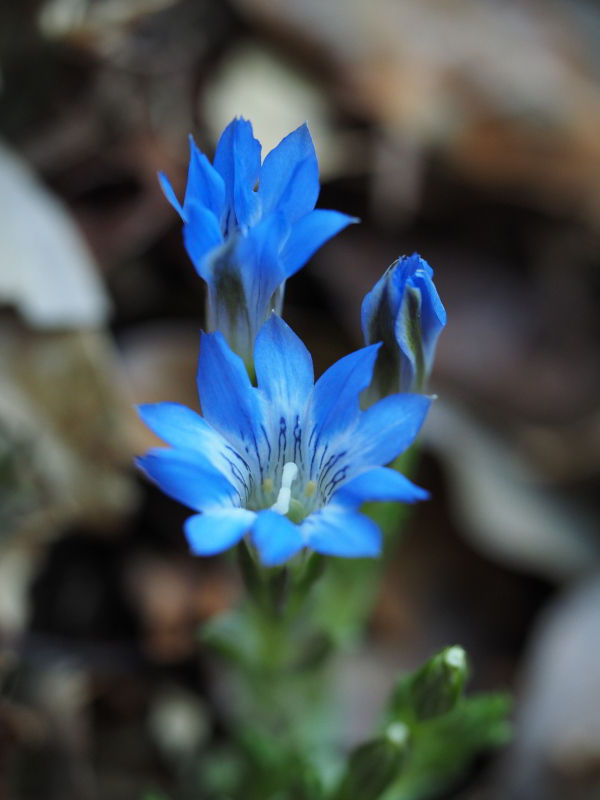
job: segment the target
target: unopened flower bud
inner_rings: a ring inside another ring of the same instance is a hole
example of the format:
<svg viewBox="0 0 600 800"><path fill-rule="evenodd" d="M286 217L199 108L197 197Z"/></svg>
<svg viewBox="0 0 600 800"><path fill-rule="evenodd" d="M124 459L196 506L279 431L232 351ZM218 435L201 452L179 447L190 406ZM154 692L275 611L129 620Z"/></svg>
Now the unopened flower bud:
<svg viewBox="0 0 600 800"><path fill-rule="evenodd" d="M465 651L459 645L446 648L436 655L414 674L400 681L392 698L391 704L392 716L401 715L409 711L420 721L428 720L451 711L462 696L468 675L468 664Z"/></svg>
<svg viewBox="0 0 600 800"><path fill-rule="evenodd" d="M371 383L365 397L366 406L389 394L403 392L422 392L431 371L437 340L446 322L446 313L433 282L433 269L419 255L403 256L393 263L363 300L361 312L362 330L366 345L382 342Z"/></svg>
<svg viewBox="0 0 600 800"><path fill-rule="evenodd" d="M382 735L361 745L351 753L345 773L337 791L333 796L333 800L377 800L400 774L409 751L409 730L403 723L395 722L387 727Z"/></svg>

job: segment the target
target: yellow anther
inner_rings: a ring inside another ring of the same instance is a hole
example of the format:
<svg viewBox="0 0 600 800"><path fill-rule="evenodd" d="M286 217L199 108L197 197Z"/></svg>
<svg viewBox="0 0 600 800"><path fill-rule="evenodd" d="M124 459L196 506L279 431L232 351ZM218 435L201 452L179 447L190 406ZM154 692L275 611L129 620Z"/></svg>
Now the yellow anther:
<svg viewBox="0 0 600 800"><path fill-rule="evenodd" d="M316 482L311 480L306 485L305 490L305 494L308 498L312 497L315 492L317 487L317 483Z"/></svg>

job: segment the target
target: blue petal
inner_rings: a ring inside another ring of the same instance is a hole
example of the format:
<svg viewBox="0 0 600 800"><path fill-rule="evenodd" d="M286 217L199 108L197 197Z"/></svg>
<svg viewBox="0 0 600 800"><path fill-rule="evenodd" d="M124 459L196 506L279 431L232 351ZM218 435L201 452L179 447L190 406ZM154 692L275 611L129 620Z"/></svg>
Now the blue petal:
<svg viewBox="0 0 600 800"><path fill-rule="evenodd" d="M397 269L396 265L391 265L376 283L371 291L366 294L361 305L361 326L364 340L366 344L371 344L377 341L384 341L388 347L394 345L396 318L400 310L405 287L405 282L402 271Z"/></svg>
<svg viewBox="0 0 600 800"><path fill-rule="evenodd" d="M261 169L258 193L262 203L262 213L266 214L276 208L292 222L313 210L319 193L318 165L313 143L307 125L304 124L284 138L266 157Z"/></svg>
<svg viewBox="0 0 600 800"><path fill-rule="evenodd" d="M184 529L192 552L197 555L210 556L228 549L237 543L250 528L255 517L255 513L245 509L234 508L213 510L207 513L191 516L184 524Z"/></svg>
<svg viewBox="0 0 600 800"><path fill-rule="evenodd" d="M431 371L437 340L446 323L446 312L432 279L428 276L422 276L415 280L416 285L420 287L421 293L422 342L427 372Z"/></svg>
<svg viewBox="0 0 600 800"><path fill-rule="evenodd" d="M436 324L441 330L446 324L447 318L446 311L441 301L436 287L431 278L423 279L427 289L424 294L428 300L430 305L431 321L430 319L431 324Z"/></svg>
<svg viewBox="0 0 600 800"><path fill-rule="evenodd" d="M276 213L264 218L239 239L235 254L245 289L247 301L247 309L255 336L272 309L273 294L285 279L285 276L279 256L282 241L289 235L289 225L282 214Z"/></svg>
<svg viewBox="0 0 600 800"><path fill-rule="evenodd" d="M300 532L300 528L283 515L270 510L264 510L257 513L252 532L252 538L260 554L262 562L267 566L275 566L285 562L305 546L305 542Z"/></svg>
<svg viewBox="0 0 600 800"><path fill-rule="evenodd" d="M223 178L225 185L225 199L228 206L234 210L237 222L242 227L252 224L258 208L258 198L254 188L259 177L261 145L253 136L251 123L243 119L234 119L224 130L217 145L214 161L214 166Z"/></svg>
<svg viewBox="0 0 600 800"><path fill-rule="evenodd" d="M161 188L166 198L185 222L186 217L182 206L178 199L166 174L162 172L158 172L158 177Z"/></svg>
<svg viewBox="0 0 600 800"><path fill-rule="evenodd" d="M229 440L233 437L241 442L253 443L257 446L257 440L263 418L257 390L252 387L244 363L229 347L220 332L202 335L197 380L200 400L204 417L215 429ZM245 455L244 451L238 446L239 453Z"/></svg>
<svg viewBox="0 0 600 800"><path fill-rule="evenodd" d="M364 297L362 302L360 315L361 319L361 328L365 344L370 344L375 342L377 337L371 334L372 327L376 318L376 314L380 304L381 298L385 284L385 273Z"/></svg>
<svg viewBox="0 0 600 800"><path fill-rule="evenodd" d="M317 209L307 214L295 223L288 239L283 248L281 256L286 276L289 277L299 270L325 242L350 224L358 222L360 220L332 210Z"/></svg>
<svg viewBox="0 0 600 800"><path fill-rule="evenodd" d="M280 311L284 278L278 255L280 237L286 233L287 225L281 216L271 215L243 234L231 237L227 244L207 258L210 275L208 281L207 323L210 330L219 330L223 332L233 350L242 357L248 366L252 365L254 345L260 327L273 310Z"/></svg>
<svg viewBox="0 0 600 800"><path fill-rule="evenodd" d="M377 557L381 551L381 532L379 528L371 519L337 505L328 505L320 511L312 514L302 523L301 530L305 537L307 545L314 550L323 554L346 557Z"/></svg>
<svg viewBox="0 0 600 800"><path fill-rule="evenodd" d="M138 406L138 412L142 419L155 434L174 447L198 451L210 464L227 477L230 482L241 490L248 490L249 468L242 456L196 412L182 405L175 403L164 402Z"/></svg>
<svg viewBox="0 0 600 800"><path fill-rule="evenodd" d="M225 200L225 187L223 179L207 158L198 148L190 134L189 140L190 148L190 157L186 190L184 202L184 208L187 212L187 207L190 202L195 202L213 212L219 220L224 210Z"/></svg>
<svg viewBox="0 0 600 800"><path fill-rule="evenodd" d="M379 344L375 344L352 353L332 365L318 380L314 389L312 404L313 419L320 437L329 437L338 432L348 429L359 415L359 393L370 384Z"/></svg>
<svg viewBox="0 0 600 800"><path fill-rule="evenodd" d="M355 468L388 464L398 455L408 448L416 437L424 421L431 403L431 398L417 394L396 394L384 398L362 413L358 427L352 437L353 455Z"/></svg>
<svg viewBox="0 0 600 800"><path fill-rule="evenodd" d="M416 388L415 381L417 373L417 361L420 348L422 350L422 329L420 325L422 300L421 292L414 285L414 278L406 283L399 311L396 317L392 337L384 340L387 346L394 350L398 348L401 354L399 368L398 380L395 387L396 391L406 392ZM413 328L415 324L420 326L421 348L419 347L418 339L415 341Z"/></svg>
<svg viewBox="0 0 600 800"><path fill-rule="evenodd" d="M257 337L255 351L255 369L259 388L263 391L274 406L294 412L303 409L313 386L313 366L311 356L304 344L285 322L273 313L262 327Z"/></svg>
<svg viewBox="0 0 600 800"><path fill-rule="evenodd" d="M204 280L208 282L211 278L210 265L206 257L211 251L223 244L223 238L219 223L213 212L194 201L186 202L185 210L187 221L183 229L184 242L188 253L197 271Z"/></svg>
<svg viewBox="0 0 600 800"><path fill-rule="evenodd" d="M415 485L403 475L392 469L380 467L361 474L349 481L333 495L331 502L356 508L366 501L396 501L411 503L429 498L429 492Z"/></svg>
<svg viewBox="0 0 600 800"><path fill-rule="evenodd" d="M232 502L237 493L234 487L224 475L216 470L201 453L183 450L156 448L136 459L137 466L169 496L198 511L210 505Z"/></svg>
<svg viewBox="0 0 600 800"><path fill-rule="evenodd" d="M283 285L285 278L278 255L281 238L287 235L289 227L282 215L274 214L262 220L244 234L236 234L222 247L205 259L208 287L207 323L210 330L219 330L224 333L233 350L242 356L247 365L252 364L254 345L260 327L273 311L279 311L281 307Z"/></svg>

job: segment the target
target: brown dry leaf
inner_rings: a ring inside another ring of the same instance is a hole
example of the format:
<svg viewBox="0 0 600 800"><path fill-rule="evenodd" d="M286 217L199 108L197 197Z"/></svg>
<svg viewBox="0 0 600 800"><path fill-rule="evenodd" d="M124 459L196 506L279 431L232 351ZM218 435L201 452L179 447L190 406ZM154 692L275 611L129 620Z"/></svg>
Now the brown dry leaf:
<svg viewBox="0 0 600 800"><path fill-rule="evenodd" d="M3 391L0 401L0 418L3 434L3 458L6 465L2 490L11 500L11 506L3 506L4 514L15 508L10 520L3 519L5 533L25 532L46 538L59 528L76 522L86 522L94 527L108 524L133 507L135 496L130 478L126 473L130 452L124 433L123 421L129 412L116 383L116 361L108 342L99 331L36 333L19 324L15 319L5 318L2 322L0 370L3 376ZM21 503L16 503L14 492L23 497Z"/></svg>
<svg viewBox="0 0 600 800"><path fill-rule="evenodd" d="M590 26L585 26L586 14L575 15L572 7L543 3L519 3L431 0L376 0L368 4L355 0L278 0L236 0L250 21L305 50L309 41L335 65L327 77L347 106L384 128L393 139L407 140L424 151L438 153L470 180L509 192L518 192L522 201L546 209L576 214L597 226L600 222L600 142L597 133L600 123L600 84L591 31L598 22L598 11L586 5Z"/></svg>

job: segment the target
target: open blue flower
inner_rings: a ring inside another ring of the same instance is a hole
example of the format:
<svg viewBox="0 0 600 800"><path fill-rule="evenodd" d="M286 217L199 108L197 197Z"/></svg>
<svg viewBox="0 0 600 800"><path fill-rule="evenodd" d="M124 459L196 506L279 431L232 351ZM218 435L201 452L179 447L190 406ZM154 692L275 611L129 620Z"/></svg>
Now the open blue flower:
<svg viewBox="0 0 600 800"><path fill-rule="evenodd" d="M347 356L332 365L314 385L312 360L303 343L281 319L273 314L260 330L256 342L254 358L258 387L252 386L242 360L232 352L220 333L203 334L199 361L198 387L203 417L184 406L167 402L140 406L141 419L172 448L156 448L137 460L140 467L164 492L198 512L187 520L184 527L193 553L209 555L228 549L248 533L266 566L282 563L304 547L326 554L351 557L375 556L380 552L381 534L376 524L358 511L366 500L390 500L412 502L426 498L428 493L386 466L414 441L430 405L430 398L414 394L391 395L362 412L359 407L359 395L369 384L379 345L369 346Z"/></svg>
<svg viewBox="0 0 600 800"><path fill-rule="evenodd" d="M433 271L429 264L417 254L408 257L404 255L391 265L374 287L364 298L361 311L362 328L365 344L383 342L375 366L372 382L363 400L367 405L391 393L400 392L423 391L432 367L438 337L446 323L446 313L433 281Z"/></svg>
<svg viewBox="0 0 600 800"><path fill-rule="evenodd" d="M306 124L289 134L269 153L261 165L261 145L253 135L251 123L243 119L235 119L225 129L217 145L213 165L190 138L190 158L186 191L182 205L164 173L159 176L164 193L184 221L184 239L188 253L198 272L207 284L207 330L221 330L234 352L242 356L247 366L251 366L254 342L260 327L272 310L280 314L285 280L300 269L324 242L355 220L339 212L314 208L319 192L318 165L313 143Z"/></svg>

